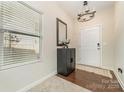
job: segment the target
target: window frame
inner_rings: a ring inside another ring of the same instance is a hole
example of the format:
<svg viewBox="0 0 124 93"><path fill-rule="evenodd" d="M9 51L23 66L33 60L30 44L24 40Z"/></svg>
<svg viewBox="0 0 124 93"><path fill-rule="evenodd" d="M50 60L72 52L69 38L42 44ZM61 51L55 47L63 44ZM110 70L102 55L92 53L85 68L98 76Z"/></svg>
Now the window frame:
<svg viewBox="0 0 124 93"><path fill-rule="evenodd" d="M19 34L30 36L34 36L39 38L39 57L36 61L32 62L25 62L13 64L6 65L2 66L4 65L0 65L0 71L3 70L4 70L8 69L22 66L30 64L38 63L41 62L41 58L42 44L42 15L43 13L34 8L28 4L22 1L15 1L19 3L20 3L26 7L40 14L39 21L39 35L28 33L16 31L8 30L4 29L0 29L1 31L1 32L5 33L3 32L7 32Z"/></svg>

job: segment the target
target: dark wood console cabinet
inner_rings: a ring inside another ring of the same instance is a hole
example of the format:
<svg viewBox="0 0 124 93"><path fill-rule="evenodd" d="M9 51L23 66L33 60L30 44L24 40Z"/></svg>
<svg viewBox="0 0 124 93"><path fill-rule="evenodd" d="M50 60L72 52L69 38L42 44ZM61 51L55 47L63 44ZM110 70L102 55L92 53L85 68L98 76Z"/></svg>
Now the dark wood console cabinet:
<svg viewBox="0 0 124 93"><path fill-rule="evenodd" d="M65 76L69 75L71 72L75 70L75 56L76 52L75 48L58 48L57 51L57 73Z"/></svg>

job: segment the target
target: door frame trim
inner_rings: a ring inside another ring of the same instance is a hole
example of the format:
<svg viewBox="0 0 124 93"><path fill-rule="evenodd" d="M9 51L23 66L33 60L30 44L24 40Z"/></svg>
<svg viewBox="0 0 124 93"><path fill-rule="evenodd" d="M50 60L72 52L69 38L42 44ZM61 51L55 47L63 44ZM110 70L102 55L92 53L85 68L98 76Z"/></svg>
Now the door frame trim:
<svg viewBox="0 0 124 93"><path fill-rule="evenodd" d="M101 46L100 53L100 66L98 67L103 67L103 63L102 59L103 55L102 56L103 50L103 43L102 34L103 28L102 24L97 24L95 25L87 26L80 28L80 31L88 29L95 27L99 27L100 29L100 34L99 32L100 36L99 34L100 38L100 42ZM81 34L80 33L80 35L81 35Z"/></svg>

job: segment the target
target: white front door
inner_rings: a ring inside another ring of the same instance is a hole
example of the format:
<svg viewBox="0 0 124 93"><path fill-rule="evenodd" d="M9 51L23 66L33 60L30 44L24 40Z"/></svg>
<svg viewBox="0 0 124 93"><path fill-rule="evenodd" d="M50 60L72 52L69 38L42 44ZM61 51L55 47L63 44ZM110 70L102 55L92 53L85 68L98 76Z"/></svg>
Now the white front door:
<svg viewBox="0 0 124 93"><path fill-rule="evenodd" d="M84 64L93 66L97 66L97 67L101 66L101 43L102 43L100 39L101 37L100 32L101 34L100 30L101 30L100 26L96 26L94 27L82 30L81 33L81 63Z"/></svg>

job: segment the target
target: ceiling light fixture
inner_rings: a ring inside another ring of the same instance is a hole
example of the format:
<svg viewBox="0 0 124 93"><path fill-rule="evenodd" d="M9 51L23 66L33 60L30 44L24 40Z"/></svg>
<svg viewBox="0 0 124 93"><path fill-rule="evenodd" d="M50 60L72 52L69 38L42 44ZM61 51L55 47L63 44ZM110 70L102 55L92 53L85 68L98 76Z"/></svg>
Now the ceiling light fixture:
<svg viewBox="0 0 124 93"><path fill-rule="evenodd" d="M94 18L96 11L92 9L91 10L88 6L88 2L86 1L84 1L83 4L83 11L82 12L78 14L78 16L77 20L80 22L84 22L89 21Z"/></svg>

